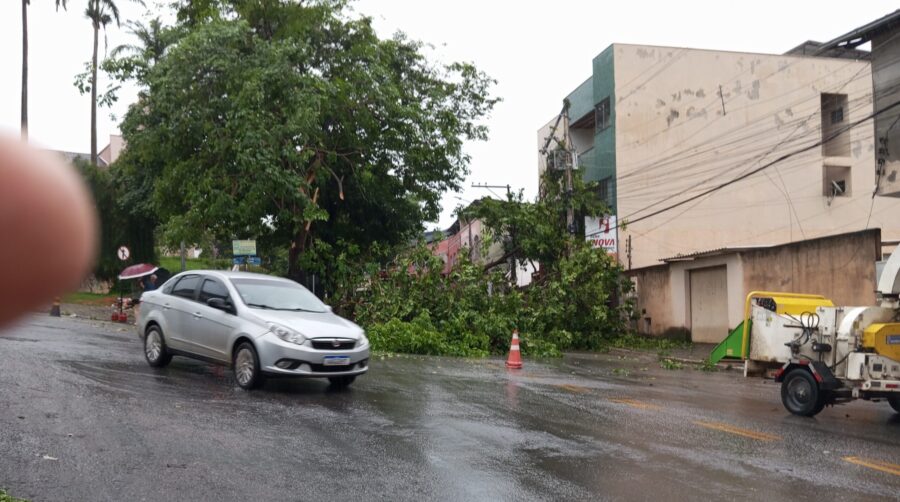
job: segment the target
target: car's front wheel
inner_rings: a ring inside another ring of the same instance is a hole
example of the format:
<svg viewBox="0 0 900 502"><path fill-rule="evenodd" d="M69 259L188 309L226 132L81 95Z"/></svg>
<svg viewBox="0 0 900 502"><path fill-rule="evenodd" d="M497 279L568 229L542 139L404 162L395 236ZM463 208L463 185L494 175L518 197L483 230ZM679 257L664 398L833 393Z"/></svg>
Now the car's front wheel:
<svg viewBox="0 0 900 502"><path fill-rule="evenodd" d="M168 365L173 356L167 350L161 329L158 326L154 325L147 329L146 335L144 339L144 352L146 360L150 366L159 368Z"/></svg>
<svg viewBox="0 0 900 502"><path fill-rule="evenodd" d="M328 378L331 386L335 388L345 388L352 384L357 376L354 375L345 376L331 377Z"/></svg>
<svg viewBox="0 0 900 502"><path fill-rule="evenodd" d="M256 388L262 385L264 378L260 368L259 358L252 344L245 342L238 346L235 352L233 364L234 374L236 380L239 386L248 390Z"/></svg>

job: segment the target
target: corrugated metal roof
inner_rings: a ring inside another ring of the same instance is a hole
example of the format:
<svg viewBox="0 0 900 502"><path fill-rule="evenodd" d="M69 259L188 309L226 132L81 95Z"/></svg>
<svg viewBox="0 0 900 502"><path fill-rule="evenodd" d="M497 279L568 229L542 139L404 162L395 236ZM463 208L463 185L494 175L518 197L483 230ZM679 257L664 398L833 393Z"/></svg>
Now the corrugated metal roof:
<svg viewBox="0 0 900 502"><path fill-rule="evenodd" d="M880 32L895 28L900 22L900 9L867 24L853 30L830 41L823 44L814 55L822 53L836 47L854 48L870 40L876 34Z"/></svg>
<svg viewBox="0 0 900 502"><path fill-rule="evenodd" d="M659 261L668 263L678 261L689 261L701 258L716 256L724 254L735 253L746 251L772 247L771 245L756 245L754 246L725 247L708 250L697 251L690 253L682 253L668 258L664 258Z"/></svg>

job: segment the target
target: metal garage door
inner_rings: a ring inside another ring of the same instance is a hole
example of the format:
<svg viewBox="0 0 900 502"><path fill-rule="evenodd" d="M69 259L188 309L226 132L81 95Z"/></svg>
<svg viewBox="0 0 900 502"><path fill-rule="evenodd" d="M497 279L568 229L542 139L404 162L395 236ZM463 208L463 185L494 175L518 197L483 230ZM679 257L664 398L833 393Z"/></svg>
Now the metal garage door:
<svg viewBox="0 0 900 502"><path fill-rule="evenodd" d="M728 335L728 307L726 266L690 270L690 310L692 339L694 342L713 343L721 342Z"/></svg>

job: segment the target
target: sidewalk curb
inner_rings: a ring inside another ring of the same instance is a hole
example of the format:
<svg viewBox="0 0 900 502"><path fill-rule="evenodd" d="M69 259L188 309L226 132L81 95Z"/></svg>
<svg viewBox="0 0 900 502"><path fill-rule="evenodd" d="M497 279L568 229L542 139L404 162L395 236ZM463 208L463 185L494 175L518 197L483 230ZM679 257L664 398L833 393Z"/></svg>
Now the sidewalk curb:
<svg viewBox="0 0 900 502"><path fill-rule="evenodd" d="M646 350L622 348L615 347L610 349L609 352L612 353L615 351L622 352L628 354L635 354L656 355L660 359L667 359L685 364L695 365L697 366L705 364L706 359L699 359L685 358L673 356L660 356L657 354L653 354L653 350ZM717 362L715 367L727 370L729 366L734 367L732 363Z"/></svg>

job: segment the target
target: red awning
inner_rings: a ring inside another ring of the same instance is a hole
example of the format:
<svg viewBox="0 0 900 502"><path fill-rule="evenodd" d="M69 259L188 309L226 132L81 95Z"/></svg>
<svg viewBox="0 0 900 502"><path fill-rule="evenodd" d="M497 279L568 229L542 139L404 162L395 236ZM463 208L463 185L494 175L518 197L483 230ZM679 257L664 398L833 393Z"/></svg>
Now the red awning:
<svg viewBox="0 0 900 502"><path fill-rule="evenodd" d="M147 276L154 273L159 269L155 265L143 263L145 264L138 264L127 267L119 274L118 278L121 280L133 279Z"/></svg>

